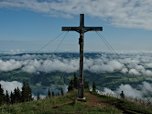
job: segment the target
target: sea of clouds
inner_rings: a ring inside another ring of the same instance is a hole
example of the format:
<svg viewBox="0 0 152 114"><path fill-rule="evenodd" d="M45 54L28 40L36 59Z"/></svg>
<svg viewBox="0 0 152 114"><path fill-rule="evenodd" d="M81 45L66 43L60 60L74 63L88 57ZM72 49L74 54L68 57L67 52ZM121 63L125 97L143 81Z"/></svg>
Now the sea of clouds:
<svg viewBox="0 0 152 114"><path fill-rule="evenodd" d="M65 52L65 54L30 54L8 55L4 55L0 57L0 72L4 72L11 71L18 69L22 70L22 71L30 73L43 72L49 73L50 72L58 71L63 72L70 73L78 71L79 67L79 58L77 55L73 56L72 54L67 53L67 56ZM137 76L152 76L152 55L151 53L131 54L120 54L118 55L110 53L104 53L98 54L100 53L97 53L93 54L89 54L85 56L84 61L84 70L89 71L95 73L107 73L120 72L120 73L132 75Z"/></svg>
<svg viewBox="0 0 152 114"><path fill-rule="evenodd" d="M93 73L99 74L102 73L112 73L117 72L122 73L122 76L128 74L126 75L135 76L143 76L148 77L150 80L152 76L152 53L139 53L133 54L129 53L120 53L119 55L111 53L87 53L89 54L85 54L84 63L84 70L89 71ZM79 56L80 55L71 53L53 54L44 54L46 53L40 54L36 54L32 53L34 54L27 54L5 55L1 55L0 58L0 72L6 72L16 70L20 70L24 72L30 73L45 72L47 73L57 71L69 73L72 73L78 71L79 67ZM105 94L119 95L122 90L123 90L126 96L136 98L143 98L146 96L152 95L152 84L149 82L145 81L138 85L135 88L128 84L121 84L116 90L112 90L108 88L103 88L105 89L101 92ZM16 81L10 82L0 81L0 83L4 89L9 91L9 94L15 88L17 87L21 88L22 84L23 83L17 82Z"/></svg>

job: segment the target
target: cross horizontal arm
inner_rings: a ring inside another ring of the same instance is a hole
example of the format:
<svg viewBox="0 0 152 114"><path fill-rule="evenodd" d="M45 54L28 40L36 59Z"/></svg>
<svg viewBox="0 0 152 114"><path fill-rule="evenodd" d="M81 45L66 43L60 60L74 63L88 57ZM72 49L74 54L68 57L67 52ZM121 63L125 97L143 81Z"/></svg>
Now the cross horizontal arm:
<svg viewBox="0 0 152 114"><path fill-rule="evenodd" d="M62 27L62 31L76 31L80 30L80 27Z"/></svg>
<svg viewBox="0 0 152 114"><path fill-rule="evenodd" d="M75 31L80 32L82 29L83 32L94 31L102 31L104 29L101 27L62 27L62 31Z"/></svg>
<svg viewBox="0 0 152 114"><path fill-rule="evenodd" d="M90 31L102 31L104 29L101 27L86 27L84 28L85 32Z"/></svg>

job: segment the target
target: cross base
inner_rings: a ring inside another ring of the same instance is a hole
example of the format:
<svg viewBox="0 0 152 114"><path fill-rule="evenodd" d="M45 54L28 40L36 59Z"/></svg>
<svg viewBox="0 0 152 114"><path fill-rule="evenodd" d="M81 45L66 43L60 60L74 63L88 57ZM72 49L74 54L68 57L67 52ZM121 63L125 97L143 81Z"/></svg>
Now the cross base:
<svg viewBox="0 0 152 114"><path fill-rule="evenodd" d="M86 102L86 97L81 98L77 97L77 100L80 101Z"/></svg>

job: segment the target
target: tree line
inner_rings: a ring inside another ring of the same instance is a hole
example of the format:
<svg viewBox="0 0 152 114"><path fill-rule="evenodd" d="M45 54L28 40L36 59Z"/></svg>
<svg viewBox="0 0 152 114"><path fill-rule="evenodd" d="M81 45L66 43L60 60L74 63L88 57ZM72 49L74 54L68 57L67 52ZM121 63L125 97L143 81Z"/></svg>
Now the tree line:
<svg viewBox="0 0 152 114"><path fill-rule="evenodd" d="M0 105L7 104L11 104L24 102L31 101L33 100L32 95L32 90L27 82L23 82L23 87L22 85L21 91L18 87L13 90L15 91L13 91L9 94L7 90L4 93L4 90L1 85L0 83ZM68 89L68 91L72 91L72 90L80 88L79 87L79 80L77 76L76 75L75 73L73 77L69 82ZM60 88L60 92L55 94L54 91L50 91L50 89L48 89L48 92L47 97L50 97L62 95L63 97L64 93L63 88ZM84 80L84 87L85 89L89 89L89 84L88 82ZM95 92L96 90L96 85L93 81L92 87L92 91ZM37 96L37 100L41 99L40 98L40 94L38 92Z"/></svg>
<svg viewBox="0 0 152 114"><path fill-rule="evenodd" d="M79 80L77 76L76 75L75 73L73 77L70 81L68 87L68 91L72 91L72 90L80 88L79 87ZM84 89L90 90L89 89L89 85L88 80L87 82L84 78ZM93 82L91 88L92 88L92 92L96 92L96 86L95 82Z"/></svg>
<svg viewBox="0 0 152 114"><path fill-rule="evenodd" d="M21 87L21 91L18 87L14 89L14 91L9 94L7 90L6 90L4 94L4 90L1 85L0 83L0 105L7 104L11 104L23 102L29 101L33 100L32 95L32 91L28 83L26 82L24 82L22 88Z"/></svg>

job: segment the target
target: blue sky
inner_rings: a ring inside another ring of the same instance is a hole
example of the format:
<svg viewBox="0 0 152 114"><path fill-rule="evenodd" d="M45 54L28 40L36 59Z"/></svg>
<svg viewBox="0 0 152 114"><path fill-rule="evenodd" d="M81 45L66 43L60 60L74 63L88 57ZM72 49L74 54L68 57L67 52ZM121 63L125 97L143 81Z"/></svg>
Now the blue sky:
<svg viewBox="0 0 152 114"><path fill-rule="evenodd" d="M75 1L71 0L22 0L22 2L19 0L1 0L0 3L0 51L13 51L11 52L20 51L36 51L44 45L50 40L51 40L61 33L61 26L79 26L79 14L84 12L85 16L85 26L102 26L104 30L101 33L104 38L110 43L115 50L120 51L151 51L152 49L152 5L151 0L114 0L79 0ZM57 46L63 38L64 34L56 41L50 44L41 51L74 51L78 51L78 39L79 35L74 32L69 32L58 49ZM85 51L110 51L105 45L95 32L85 33Z"/></svg>

